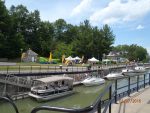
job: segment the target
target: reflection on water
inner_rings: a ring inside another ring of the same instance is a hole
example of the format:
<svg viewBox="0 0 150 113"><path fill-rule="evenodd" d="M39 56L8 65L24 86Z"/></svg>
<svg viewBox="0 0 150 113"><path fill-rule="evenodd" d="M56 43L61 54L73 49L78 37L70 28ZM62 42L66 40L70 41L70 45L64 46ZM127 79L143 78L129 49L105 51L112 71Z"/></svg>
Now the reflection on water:
<svg viewBox="0 0 150 113"><path fill-rule="evenodd" d="M28 98L27 99L19 100L15 102L18 108L19 108L19 112L22 113L30 113L30 112L34 107L42 105L57 106L63 107L76 108L80 108L85 107L93 103L94 101L102 91L103 87L104 87L107 85L105 84L101 86L94 86L90 87L82 86L75 87L74 89L76 93L72 95L65 97L49 101L46 102L38 103L36 100ZM12 108L8 108L8 104L2 104L1 102L0 107L1 112L0 113L11 113L10 110Z"/></svg>
<svg viewBox="0 0 150 113"><path fill-rule="evenodd" d="M107 83L101 86L95 86L91 87L81 86L76 87L73 89L77 92L75 94L61 98L45 102L39 103L33 99L28 98L26 99L15 101L16 104L19 109L19 112L22 113L30 113L33 108L37 106L45 105L54 106L64 107L71 108L82 108L88 106L94 102L94 101L102 91L104 87L109 83L107 81ZM0 113L16 113L12 111L12 107L7 103L2 103L1 101L0 106ZM118 80L118 88L123 86L128 85L128 80L129 79L126 78ZM131 80L131 84L134 83L138 82L137 81L137 77L135 76L133 77L131 77L130 82ZM118 93L120 93L124 91L128 90L128 87L118 90ZM142 76L140 76L139 79L142 80L145 78ZM136 84L130 86L132 87L130 88L136 87ZM40 113L51 113L49 112L45 112L46 111L42 112L37 112ZM140 82L139 85L143 84L143 82ZM146 79L148 79L148 75L146 75ZM113 85L113 90L114 88L114 83ZM50 112L52 113L54 113L54 112ZM146 81L147 83L147 80Z"/></svg>

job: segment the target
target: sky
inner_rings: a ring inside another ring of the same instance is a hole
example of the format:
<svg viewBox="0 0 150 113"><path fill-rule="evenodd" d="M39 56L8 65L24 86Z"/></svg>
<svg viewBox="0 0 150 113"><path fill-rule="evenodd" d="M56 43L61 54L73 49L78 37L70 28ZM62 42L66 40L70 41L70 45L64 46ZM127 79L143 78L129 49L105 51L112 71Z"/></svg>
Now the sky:
<svg viewBox="0 0 150 113"><path fill-rule="evenodd" d="M90 22L92 26L97 26L100 28L105 24L109 25L113 31L114 35L116 36L114 45L126 44L130 45L131 44L136 44L142 46L147 49L150 55L150 30L149 32L150 26L150 0L5 0L5 4L8 9L13 5L17 6L18 5L22 4L22 5L26 6L29 11L39 10L41 19L44 21L48 21L53 22L58 19L61 18L74 25L78 25L86 19L88 19Z"/></svg>

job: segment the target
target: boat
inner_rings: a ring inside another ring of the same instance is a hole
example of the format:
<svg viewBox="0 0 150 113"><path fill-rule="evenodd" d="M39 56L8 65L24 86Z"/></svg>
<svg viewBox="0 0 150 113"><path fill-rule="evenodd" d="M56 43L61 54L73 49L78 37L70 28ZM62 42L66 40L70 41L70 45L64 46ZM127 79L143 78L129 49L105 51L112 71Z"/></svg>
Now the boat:
<svg viewBox="0 0 150 113"><path fill-rule="evenodd" d="M97 77L89 77L87 78L80 83L84 84L86 86L91 86L100 85L105 83L105 80L101 78Z"/></svg>
<svg viewBox="0 0 150 113"><path fill-rule="evenodd" d="M136 66L135 68L135 72L138 73L145 73L146 72L146 68L143 66Z"/></svg>
<svg viewBox="0 0 150 113"><path fill-rule="evenodd" d="M137 74L135 71L136 70L125 68L127 69L123 69L122 71L122 75L124 75L127 76L125 75L129 76L133 76Z"/></svg>
<svg viewBox="0 0 150 113"><path fill-rule="evenodd" d="M51 76L53 77L49 77L37 79L34 80L34 84L32 88L31 86L31 93L30 91L29 96L35 99L40 102L41 101L45 101L58 98L61 97L71 94L73 94L74 93L73 88L73 78L61 76Z"/></svg>
<svg viewBox="0 0 150 113"><path fill-rule="evenodd" d="M111 79L122 78L123 77L122 73L111 73L105 76L106 79Z"/></svg>

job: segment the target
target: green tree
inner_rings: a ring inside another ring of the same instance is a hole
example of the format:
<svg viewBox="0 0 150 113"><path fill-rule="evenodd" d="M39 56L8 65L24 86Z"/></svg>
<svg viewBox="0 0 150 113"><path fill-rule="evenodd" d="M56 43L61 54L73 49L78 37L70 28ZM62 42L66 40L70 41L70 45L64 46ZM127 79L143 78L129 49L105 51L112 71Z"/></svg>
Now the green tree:
<svg viewBox="0 0 150 113"><path fill-rule="evenodd" d="M62 55L69 56L71 56L73 52L72 49L72 45L68 45L64 43L59 43L57 46L57 47L53 53L54 57L57 58L61 59L62 57Z"/></svg>
<svg viewBox="0 0 150 113"><path fill-rule="evenodd" d="M134 44L130 45L119 45L115 47L114 48L113 50L121 52L123 57L127 58L131 61L135 61L133 60L138 61L146 61L148 54L146 49L141 46L135 45L137 44Z"/></svg>

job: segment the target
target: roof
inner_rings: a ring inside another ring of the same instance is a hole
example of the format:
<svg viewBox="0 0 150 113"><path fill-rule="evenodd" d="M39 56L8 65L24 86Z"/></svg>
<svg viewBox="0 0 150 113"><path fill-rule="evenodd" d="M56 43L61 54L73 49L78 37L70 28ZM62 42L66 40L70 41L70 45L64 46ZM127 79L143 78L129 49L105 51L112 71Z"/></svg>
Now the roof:
<svg viewBox="0 0 150 113"><path fill-rule="evenodd" d="M42 78L38 79L35 79L35 81L40 81L41 82L48 83L57 81L66 80L72 80L73 82L73 78L69 77L59 76L53 76L51 77Z"/></svg>
<svg viewBox="0 0 150 113"><path fill-rule="evenodd" d="M29 55L36 56L39 55L30 49L29 50L28 49L26 53Z"/></svg>
<svg viewBox="0 0 150 113"><path fill-rule="evenodd" d="M99 62L99 60L97 60L97 59L93 57L94 58L88 59L88 61L93 62Z"/></svg>
<svg viewBox="0 0 150 113"><path fill-rule="evenodd" d="M120 56L120 52L112 51L106 56L110 57L109 56L111 57L116 56Z"/></svg>
<svg viewBox="0 0 150 113"><path fill-rule="evenodd" d="M65 60L69 60L70 61L74 60L74 57L73 59L70 55L67 59L66 57Z"/></svg>

